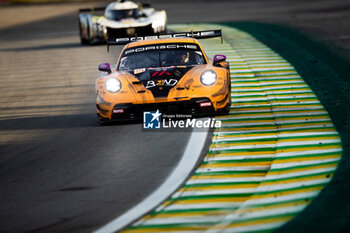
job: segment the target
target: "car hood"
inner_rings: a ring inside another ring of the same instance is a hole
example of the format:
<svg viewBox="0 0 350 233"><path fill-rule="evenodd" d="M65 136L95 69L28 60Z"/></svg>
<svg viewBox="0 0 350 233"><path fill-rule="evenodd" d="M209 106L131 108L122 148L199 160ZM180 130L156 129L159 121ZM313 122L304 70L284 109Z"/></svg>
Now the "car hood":
<svg viewBox="0 0 350 233"><path fill-rule="evenodd" d="M199 67L198 65L194 66L175 66L154 68L150 68L136 69L132 71L129 71L129 73L138 79L145 88L152 92L154 98L160 98L167 97L171 89L178 87L178 83L183 79L189 77L198 76L193 74L195 74Z"/></svg>

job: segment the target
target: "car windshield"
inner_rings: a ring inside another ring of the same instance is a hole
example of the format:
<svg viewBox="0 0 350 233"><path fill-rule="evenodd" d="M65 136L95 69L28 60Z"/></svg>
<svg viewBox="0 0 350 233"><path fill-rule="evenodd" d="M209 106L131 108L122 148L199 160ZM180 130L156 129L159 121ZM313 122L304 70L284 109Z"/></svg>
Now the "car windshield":
<svg viewBox="0 0 350 233"><path fill-rule="evenodd" d="M106 17L111 20L116 20L116 21L128 18L137 18L138 16L138 9L128 9L124 10L109 10Z"/></svg>
<svg viewBox="0 0 350 233"><path fill-rule="evenodd" d="M118 70L131 70L143 68L154 67L182 66L206 64L203 54L197 44L156 44L158 45L153 45L136 47L125 50L121 58L119 63Z"/></svg>

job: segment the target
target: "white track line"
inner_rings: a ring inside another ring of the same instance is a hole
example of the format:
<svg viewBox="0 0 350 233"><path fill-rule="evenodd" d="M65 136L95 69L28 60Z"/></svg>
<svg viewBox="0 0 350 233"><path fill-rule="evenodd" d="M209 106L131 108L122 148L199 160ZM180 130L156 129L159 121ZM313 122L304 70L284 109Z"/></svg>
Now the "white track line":
<svg viewBox="0 0 350 233"><path fill-rule="evenodd" d="M113 220L94 232L95 233L109 233L116 232L122 229L128 225L132 222L141 217L163 202L183 184L193 169L199 158L202 150L204 146L208 133L208 128L206 131L200 132L192 132L189 140L183 155L179 163L164 183L155 191L145 199L141 202L125 213L119 217Z"/></svg>

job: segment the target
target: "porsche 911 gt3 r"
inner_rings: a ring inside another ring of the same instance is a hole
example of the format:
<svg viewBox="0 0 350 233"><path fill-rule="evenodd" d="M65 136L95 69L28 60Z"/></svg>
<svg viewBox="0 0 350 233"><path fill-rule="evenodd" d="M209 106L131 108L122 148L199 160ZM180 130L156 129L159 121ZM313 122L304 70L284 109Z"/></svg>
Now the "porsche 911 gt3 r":
<svg viewBox="0 0 350 233"><path fill-rule="evenodd" d="M174 34L141 38L119 38L111 41L117 45L123 42L134 41L124 47L113 71L109 63L99 64L99 70L106 73L96 80L96 99L97 113L101 121L141 118L143 111L154 111L158 110L163 113L177 113L190 114L195 116L215 114L225 114L229 111L231 102L230 93L231 88L229 66L224 55L215 55L212 61L207 56L196 38L205 38L221 36L221 30L208 31Z"/></svg>
<svg viewBox="0 0 350 233"><path fill-rule="evenodd" d="M153 8L149 7L149 4L138 4L131 1L119 0L109 4L106 8L102 7L101 8L81 9L79 11L79 27L81 43L84 44L90 44L106 42L108 37L113 38L120 37L133 36L137 35L142 36L152 35L158 33L163 33L166 31L167 17L165 10L157 11ZM100 12L104 10L104 15L99 15L98 12Z"/></svg>

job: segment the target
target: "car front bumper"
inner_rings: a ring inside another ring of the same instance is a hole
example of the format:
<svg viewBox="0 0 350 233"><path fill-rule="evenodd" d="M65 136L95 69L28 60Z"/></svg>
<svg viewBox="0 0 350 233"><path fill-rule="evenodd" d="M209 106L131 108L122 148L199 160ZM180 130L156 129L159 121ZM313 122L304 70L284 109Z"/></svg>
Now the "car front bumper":
<svg viewBox="0 0 350 233"><path fill-rule="evenodd" d="M143 112L155 111L159 110L160 113L170 115L189 115L193 117L205 116L209 116L215 114L221 111L221 109L215 110L212 103L209 98L192 98L194 99L184 101L164 102L159 103L139 104L126 103L122 104L116 104L111 111L98 115L107 115L111 117L104 119L109 120L123 120L142 119ZM97 104L97 110L102 113L104 110Z"/></svg>

